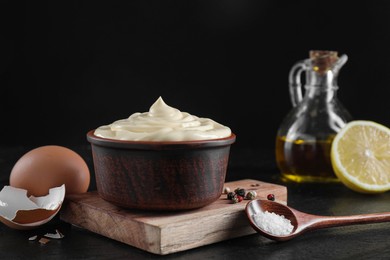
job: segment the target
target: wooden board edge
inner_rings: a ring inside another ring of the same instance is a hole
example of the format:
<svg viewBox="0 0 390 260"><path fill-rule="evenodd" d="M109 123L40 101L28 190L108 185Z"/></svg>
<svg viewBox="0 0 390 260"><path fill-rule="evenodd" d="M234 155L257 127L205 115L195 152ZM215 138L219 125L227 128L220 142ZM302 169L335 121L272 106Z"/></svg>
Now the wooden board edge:
<svg viewBox="0 0 390 260"><path fill-rule="evenodd" d="M160 228L146 223L142 223L135 221L129 222L124 219L122 221L118 221L117 215L115 219L106 212L102 212L97 208L91 207L88 205L83 205L82 207L77 203L71 200L67 200L63 205L63 209L60 214L60 219L75 226L88 230L95 233L143 250L156 254L162 254L161 249L161 232ZM80 218L71 214L75 211L85 216L89 216L93 215L94 219L91 221L87 218ZM96 222L95 219L99 219L99 222ZM100 228L104 226L107 228Z"/></svg>

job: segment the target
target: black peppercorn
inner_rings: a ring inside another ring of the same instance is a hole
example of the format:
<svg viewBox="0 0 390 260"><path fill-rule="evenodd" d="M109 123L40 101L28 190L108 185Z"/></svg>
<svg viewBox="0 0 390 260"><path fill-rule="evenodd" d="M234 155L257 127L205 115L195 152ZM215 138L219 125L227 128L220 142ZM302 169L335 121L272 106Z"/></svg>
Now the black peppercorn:
<svg viewBox="0 0 390 260"><path fill-rule="evenodd" d="M232 200L236 194L233 192L228 192L227 195L227 199Z"/></svg>
<svg viewBox="0 0 390 260"><path fill-rule="evenodd" d="M245 197L246 192L245 189L241 188L237 188L237 190L236 188L234 192L239 196L244 197Z"/></svg>

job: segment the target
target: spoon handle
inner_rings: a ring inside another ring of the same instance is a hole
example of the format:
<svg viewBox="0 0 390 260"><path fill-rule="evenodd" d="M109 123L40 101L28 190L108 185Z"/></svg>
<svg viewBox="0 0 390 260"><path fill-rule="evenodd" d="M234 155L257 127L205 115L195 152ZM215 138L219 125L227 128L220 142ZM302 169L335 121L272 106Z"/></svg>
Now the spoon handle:
<svg viewBox="0 0 390 260"><path fill-rule="evenodd" d="M346 216L319 216L307 214L308 216L305 217L306 221L303 221L306 228L314 229L332 227L349 225L375 223L386 222L390 221L390 212L385 212L381 213L377 213L365 214Z"/></svg>

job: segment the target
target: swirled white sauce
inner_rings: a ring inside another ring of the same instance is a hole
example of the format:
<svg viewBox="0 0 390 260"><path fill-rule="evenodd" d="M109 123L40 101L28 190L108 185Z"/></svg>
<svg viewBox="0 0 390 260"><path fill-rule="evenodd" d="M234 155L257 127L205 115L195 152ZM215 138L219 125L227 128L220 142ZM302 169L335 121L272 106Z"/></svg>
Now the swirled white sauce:
<svg viewBox="0 0 390 260"><path fill-rule="evenodd" d="M222 138L227 137L231 135L231 129L211 119L198 117L169 106L159 97L151 107L148 112L137 112L129 116L129 118L116 121L110 124L99 127L95 130L94 135L104 138L134 141L180 141L203 140Z"/></svg>

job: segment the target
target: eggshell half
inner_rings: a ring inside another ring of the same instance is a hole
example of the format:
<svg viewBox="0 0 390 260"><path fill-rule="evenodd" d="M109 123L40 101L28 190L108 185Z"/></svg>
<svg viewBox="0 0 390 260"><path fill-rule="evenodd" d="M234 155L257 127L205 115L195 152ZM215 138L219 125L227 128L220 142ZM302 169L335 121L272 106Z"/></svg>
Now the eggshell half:
<svg viewBox="0 0 390 260"><path fill-rule="evenodd" d="M47 195L50 189L65 184L66 190L66 194L77 193L82 193L87 191L90 183L90 174L88 166L82 157L71 149L65 147L52 145L38 147L32 150L23 155L16 163L11 171L10 178L10 186L27 190L29 195L38 196L43 196Z"/></svg>
<svg viewBox="0 0 390 260"><path fill-rule="evenodd" d="M17 188L10 186L4 186L0 193L0 221L11 228L23 230L35 228L48 222L58 213L62 205L65 195L65 185L50 189L48 195L41 197L27 196L27 190Z"/></svg>

